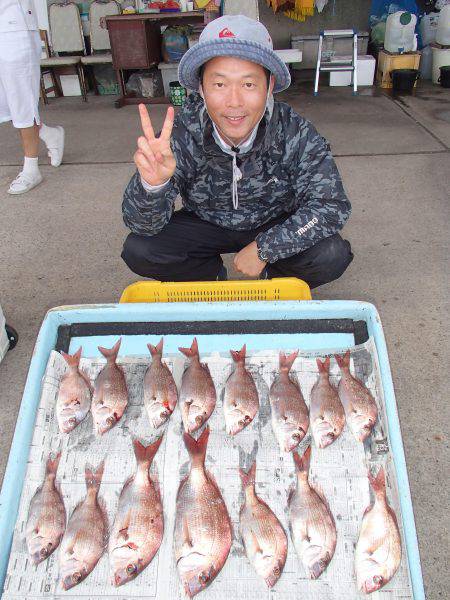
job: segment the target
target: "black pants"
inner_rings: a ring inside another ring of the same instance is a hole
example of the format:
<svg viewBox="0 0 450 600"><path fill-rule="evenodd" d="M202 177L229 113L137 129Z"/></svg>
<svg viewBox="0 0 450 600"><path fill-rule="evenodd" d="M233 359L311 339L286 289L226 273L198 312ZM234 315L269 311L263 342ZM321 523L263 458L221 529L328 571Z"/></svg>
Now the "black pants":
<svg viewBox="0 0 450 600"><path fill-rule="evenodd" d="M258 234L285 220L290 215L284 215L258 228L247 231L237 231L226 229L202 220L185 209L174 213L169 223L155 236L142 236L132 233L128 235L123 247L122 258L131 270L141 276L163 281L201 281L216 280L223 267L221 254L236 253L252 242ZM313 288L334 280L340 277L353 259L350 243L337 234L322 240L304 252L276 262L267 266L268 277L297 277L307 282Z"/></svg>

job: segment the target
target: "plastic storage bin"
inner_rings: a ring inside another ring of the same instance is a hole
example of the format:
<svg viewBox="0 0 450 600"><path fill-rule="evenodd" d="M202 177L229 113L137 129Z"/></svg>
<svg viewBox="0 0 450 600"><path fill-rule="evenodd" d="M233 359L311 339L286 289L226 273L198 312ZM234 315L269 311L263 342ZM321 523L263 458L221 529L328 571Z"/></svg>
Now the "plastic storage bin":
<svg viewBox="0 0 450 600"><path fill-rule="evenodd" d="M362 56L358 56L357 69L357 80L358 86L372 86L374 82L375 70L376 62L374 57L370 55L364 55ZM352 84L352 72L336 71L334 72L330 72L330 86L348 86Z"/></svg>
<svg viewBox="0 0 450 600"><path fill-rule="evenodd" d="M158 68L161 72L163 80L164 93L166 97L170 97L170 83L173 82L178 81L178 69L179 63L168 63L162 62L158 64Z"/></svg>
<svg viewBox="0 0 450 600"><path fill-rule="evenodd" d="M450 4L448 4L441 9L437 26L436 35L436 43L446 46L450 46Z"/></svg>
<svg viewBox="0 0 450 600"><path fill-rule="evenodd" d="M301 36L291 36L291 48L299 50L303 52L301 63L294 63L293 67L296 69L311 69L316 67L317 59L318 45L319 35L301 35ZM332 54L341 55L351 55L353 51L353 39L349 38L327 38L324 42L324 51L328 51ZM369 32L358 32L358 55L366 55L368 46Z"/></svg>

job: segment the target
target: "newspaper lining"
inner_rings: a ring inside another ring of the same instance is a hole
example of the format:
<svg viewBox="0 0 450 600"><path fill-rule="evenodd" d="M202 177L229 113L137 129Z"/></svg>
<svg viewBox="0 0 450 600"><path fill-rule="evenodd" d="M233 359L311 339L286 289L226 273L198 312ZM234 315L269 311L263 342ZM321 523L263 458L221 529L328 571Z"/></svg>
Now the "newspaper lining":
<svg viewBox="0 0 450 600"><path fill-rule="evenodd" d="M377 401L380 417L372 436L364 445L355 440L347 426L341 436L328 449L313 448L309 481L325 494L336 521L337 545L334 557L325 573L318 580L310 581L298 558L288 532L287 511L287 495L295 480L295 471L291 455L280 452L271 427L268 391L278 369L278 351L263 351L248 355L246 363L253 375L260 395L260 411L251 424L233 438L225 433L222 401L225 382L234 367L230 355L215 353L200 358L207 363L216 386L218 399L215 411L209 420L210 433L206 463L221 489L233 525L233 544L226 564L213 583L198 596L205 600L236 598L247 600L289 600L300 597L316 600L363 598L357 591L354 573L354 551L364 510L371 502L366 468L379 463L384 465L387 473L389 502L397 514L403 542L403 556L399 571L386 587L370 596L375 600L400 600L413 598L403 535L397 486L392 458L389 451L383 395L375 346L372 339L352 349L352 370L370 389ZM93 435L91 414L70 435L60 434L56 423L55 406L60 379L65 370L65 362L57 352L52 352L46 369L6 578L3 600L68 599L174 600L186 597L179 581L173 556L173 537L176 495L180 481L188 472L189 462L182 438L181 414L178 406L166 427L163 441L151 469L152 476L159 482L164 506L165 532L161 547L151 564L133 581L118 589L113 586L106 552L85 581L65 593L58 579L58 550L46 561L35 567L28 557L24 537L30 499L42 482L47 454L61 450L62 455L57 475L68 516L85 494L84 469L86 462L95 466L106 456L106 463L100 494L106 503L110 527L114 518L119 495L124 483L135 470L135 461L131 440L134 436L147 444L159 437L164 429L152 430L142 402L143 377L150 357L119 357L118 362L124 369L129 389L129 403L125 415L116 427L100 438ZM269 590L253 569L246 556L239 535L239 511L243 501L237 466L247 469L255 456L257 460L256 491L275 513L288 534L289 544L287 561L282 576L273 590ZM305 400L309 406L311 389L317 377L316 356L326 357L327 351L300 353L290 373L299 380ZM183 355L164 357L179 388L185 364ZM93 382L105 363L104 358L81 359L81 366ZM331 381L336 384L339 380L338 366L331 360ZM311 439L309 433L298 448L301 453Z"/></svg>

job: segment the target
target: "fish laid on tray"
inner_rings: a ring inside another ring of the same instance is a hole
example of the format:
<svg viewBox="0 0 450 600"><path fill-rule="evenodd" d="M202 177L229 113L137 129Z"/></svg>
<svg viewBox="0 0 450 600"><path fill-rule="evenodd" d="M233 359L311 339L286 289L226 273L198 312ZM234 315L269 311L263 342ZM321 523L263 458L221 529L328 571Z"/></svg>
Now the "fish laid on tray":
<svg viewBox="0 0 450 600"><path fill-rule="evenodd" d="M37 565L49 557L59 545L64 533L66 525L66 511L60 491L56 483L56 475L61 455L59 452L55 457L51 454L47 461L44 481L34 495L30 503L25 536L28 551L34 564Z"/></svg>
<svg viewBox="0 0 450 600"><path fill-rule="evenodd" d="M235 364L235 368L228 378L225 385L224 400L224 408L225 424L227 433L234 436L252 422L259 409L259 401L258 392L253 378L250 372L245 368L246 347L245 344L240 351L230 351Z"/></svg>
<svg viewBox="0 0 450 600"><path fill-rule="evenodd" d="M178 572L186 594L191 598L210 585L221 570L227 559L232 544L232 530L228 512L220 491L211 474L207 472L204 465L209 434L209 428L205 428L197 441L186 432L184 433L184 441L190 456L191 466L189 474L180 485L177 496L174 535L174 551Z"/></svg>
<svg viewBox="0 0 450 600"><path fill-rule="evenodd" d="M103 474L104 462L102 462L95 472L87 465L85 469L85 478L87 491L84 499L76 506L69 519L65 533L61 543L59 561L61 583L64 590L68 590L77 585L82 581L92 572L105 550L108 536L108 525L106 513L103 501L99 499L98 494Z"/></svg>
<svg viewBox="0 0 450 600"><path fill-rule="evenodd" d="M344 356L334 355L341 371L341 378L338 388L338 393L345 411L346 420L354 436L358 441L363 442L369 437L378 418L378 411L376 403L371 393L364 384L350 373L350 351L347 351Z"/></svg>
<svg viewBox="0 0 450 600"><path fill-rule="evenodd" d="M148 566L157 552L162 542L164 529L163 507L158 486L150 477L149 470L155 455L162 441L162 435L157 441L146 447L135 439L133 443L137 464L136 472L125 484L120 495L117 512L109 539L109 559L112 575L112 583L116 586L122 585L132 580Z"/></svg>
<svg viewBox="0 0 450 600"><path fill-rule="evenodd" d="M260 499L255 491L256 461L247 473L240 469L240 475L245 496L245 501L240 512L240 532L248 558L255 570L265 581L268 587L272 588L276 583L281 575L286 561L288 544L285 532L277 517L265 502Z"/></svg>
<svg viewBox="0 0 450 600"><path fill-rule="evenodd" d="M300 388L298 384L291 380L289 376L289 372L299 352L297 351L287 356L281 351L279 355L279 374L271 386L269 394L269 398L271 407L271 415L272 425L275 436L282 451L287 452L291 452L300 442L305 436L309 426L309 413Z"/></svg>
<svg viewBox="0 0 450 600"><path fill-rule="evenodd" d="M386 495L386 482L384 470L382 466L375 478L368 472L369 481L375 496L373 504L367 508L363 518L360 532L355 552L355 567L358 589L362 592L368 594L380 589L390 581L398 569L401 561L401 540L395 513L388 503Z"/></svg>
<svg viewBox="0 0 450 600"><path fill-rule="evenodd" d="M79 367L82 350L81 346L78 351L72 355L60 352L68 366L68 371L62 376L57 398L56 403L56 413L59 429L61 433L68 433L76 427L84 420L90 409L91 405L92 387L87 376Z"/></svg>
<svg viewBox="0 0 450 600"><path fill-rule="evenodd" d="M110 350L99 346L99 350L107 360L106 364L97 376L94 387L94 393L92 401L92 412L95 430L97 434L102 435L116 425L121 418L128 404L128 393L127 386L123 370L116 362L121 343L121 338Z"/></svg>
<svg viewBox="0 0 450 600"><path fill-rule="evenodd" d="M184 428L186 432L192 433L198 430L201 426L205 424L214 410L216 402L216 390L208 366L200 362L197 339L195 337L190 348L178 348L189 360L189 364L183 374L179 398Z"/></svg>
<svg viewBox="0 0 450 600"><path fill-rule="evenodd" d="M310 421L313 438L316 446L322 449L334 442L340 435L345 425L345 413L336 388L329 381L330 357L327 357L323 362L319 359L316 359L319 372L319 376L312 389L310 403Z"/></svg>
<svg viewBox="0 0 450 600"><path fill-rule="evenodd" d="M317 579L326 569L333 557L337 541L337 535L334 517L325 498L315 488L311 486L308 480L311 452L311 446L309 446L301 458L297 452L293 453L297 474L297 486L291 491L288 501L290 527L292 538L297 554L304 566L311 579Z"/></svg>
<svg viewBox="0 0 450 600"><path fill-rule="evenodd" d="M144 404L152 427L158 428L166 423L175 409L178 399L178 391L174 380L172 374L166 364L162 361L163 347L163 337L156 347L148 343L148 347L152 357L152 361L145 374L144 379Z"/></svg>

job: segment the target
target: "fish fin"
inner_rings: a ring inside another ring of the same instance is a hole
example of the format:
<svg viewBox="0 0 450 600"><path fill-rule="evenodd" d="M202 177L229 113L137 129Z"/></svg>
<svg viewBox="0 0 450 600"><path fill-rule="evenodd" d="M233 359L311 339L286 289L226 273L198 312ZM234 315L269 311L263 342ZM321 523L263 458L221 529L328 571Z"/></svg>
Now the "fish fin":
<svg viewBox="0 0 450 600"><path fill-rule="evenodd" d="M152 356L162 356L163 352L164 338L162 337L156 346L155 346L151 344L147 344L149 350Z"/></svg>
<svg viewBox="0 0 450 600"><path fill-rule="evenodd" d="M68 365L71 366L78 368L79 365L82 352L82 348L80 345L80 348L72 355L69 354L61 350L61 354Z"/></svg>
<svg viewBox="0 0 450 600"><path fill-rule="evenodd" d="M328 356L322 362L318 357L316 360L317 365L319 373L326 373L328 374L330 370L330 357Z"/></svg>
<svg viewBox="0 0 450 600"><path fill-rule="evenodd" d="M147 446L143 445L139 440L135 439L133 441L133 446L136 459L137 463L146 462L150 466L162 441L164 434L151 444Z"/></svg>
<svg viewBox="0 0 450 600"><path fill-rule="evenodd" d="M342 369L349 369L350 367L350 350L347 350L345 354L343 355L335 354L334 356L337 363L341 370Z"/></svg>
<svg viewBox="0 0 450 600"><path fill-rule="evenodd" d="M262 555L263 553L263 551L260 545L257 537L255 533L251 527L250 529L253 545L253 550L254 548L255 552Z"/></svg>
<svg viewBox="0 0 450 600"><path fill-rule="evenodd" d="M103 460L95 471L91 465L86 464L85 471L85 477L86 485L87 489L94 489L98 492L100 487L103 475L104 470L105 460Z"/></svg>
<svg viewBox="0 0 450 600"><path fill-rule="evenodd" d="M121 344L122 338L119 338L119 339L113 347L109 349L99 346L98 349L104 357L108 359L110 358L115 362L117 358Z"/></svg>
<svg viewBox="0 0 450 600"><path fill-rule="evenodd" d="M198 344L196 337L194 337L193 341L190 348L187 348L179 347L179 351L183 353L186 357L191 358L199 355Z"/></svg>
<svg viewBox="0 0 450 600"><path fill-rule="evenodd" d="M279 365L280 371L289 372L292 367L293 364L298 355L299 351L298 350L294 352L287 356L286 356L284 352L280 352L279 355Z"/></svg>
<svg viewBox="0 0 450 600"><path fill-rule="evenodd" d="M245 363L246 351L246 344L244 344L240 351L229 350L234 362L238 363L240 362Z"/></svg>
<svg viewBox="0 0 450 600"><path fill-rule="evenodd" d="M188 433L184 432L183 437L186 447L191 459L192 464L198 464L196 465L204 464L209 435L209 427L205 427L205 428L200 436L197 440Z"/></svg>
<svg viewBox="0 0 450 600"><path fill-rule="evenodd" d="M377 497L385 497L386 493L386 478L384 468L381 466L375 478L371 473L369 469L368 474L368 478L371 486L374 492Z"/></svg>
<svg viewBox="0 0 450 600"><path fill-rule="evenodd" d="M57 471L61 456L61 452L60 451L55 455L52 453L49 454L46 465L46 475L50 474L54 474L56 476Z"/></svg>
<svg viewBox="0 0 450 600"><path fill-rule="evenodd" d="M189 531L189 529L186 515L183 519L183 545L186 545L191 548L193 544L192 545L192 540Z"/></svg>
<svg viewBox="0 0 450 600"><path fill-rule="evenodd" d="M311 455L311 445L309 445L301 458L297 451L293 451L292 453L296 467L297 471L301 473L308 473L309 471Z"/></svg>
<svg viewBox="0 0 450 600"><path fill-rule="evenodd" d="M247 488L247 487L255 485L256 465L256 459L247 472L240 468L239 473L241 480L243 489Z"/></svg>

